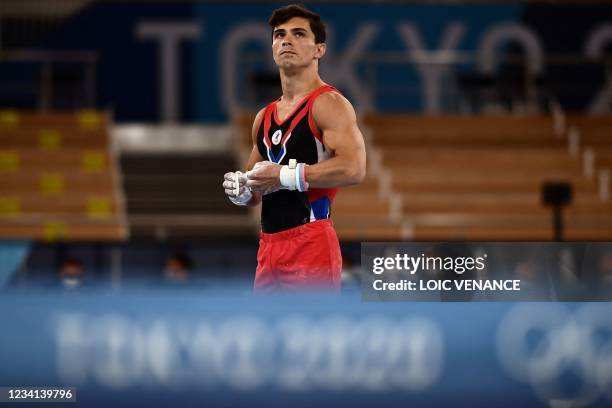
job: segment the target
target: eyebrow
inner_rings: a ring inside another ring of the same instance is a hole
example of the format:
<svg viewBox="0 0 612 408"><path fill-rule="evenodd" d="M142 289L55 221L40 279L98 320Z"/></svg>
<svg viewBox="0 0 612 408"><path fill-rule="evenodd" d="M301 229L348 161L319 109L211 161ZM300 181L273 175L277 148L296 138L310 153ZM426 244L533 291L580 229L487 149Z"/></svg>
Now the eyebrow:
<svg viewBox="0 0 612 408"><path fill-rule="evenodd" d="M295 33L300 32L307 33L307 30L303 28L299 27L291 29L292 32ZM286 29L276 29L273 31L273 35L275 35L278 33L285 33L286 31Z"/></svg>

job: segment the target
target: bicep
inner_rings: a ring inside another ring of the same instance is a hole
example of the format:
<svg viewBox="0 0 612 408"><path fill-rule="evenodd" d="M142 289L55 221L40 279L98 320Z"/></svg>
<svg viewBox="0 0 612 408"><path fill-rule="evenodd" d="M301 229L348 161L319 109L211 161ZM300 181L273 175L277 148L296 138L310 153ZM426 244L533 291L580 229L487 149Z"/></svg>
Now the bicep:
<svg viewBox="0 0 612 408"><path fill-rule="evenodd" d="M348 155L365 155L365 146L363 136L357 124L357 120L355 112L351 104L345 99L338 95L334 95L334 98L327 101L330 106L321 106L318 112L317 119L323 138L323 143L328 151L334 156L350 154Z"/></svg>
<svg viewBox="0 0 612 408"><path fill-rule="evenodd" d="M323 129L323 139L326 149L334 156L342 156L348 154L353 155L365 152L365 147L362 134L356 123L345 127L338 127L326 129Z"/></svg>

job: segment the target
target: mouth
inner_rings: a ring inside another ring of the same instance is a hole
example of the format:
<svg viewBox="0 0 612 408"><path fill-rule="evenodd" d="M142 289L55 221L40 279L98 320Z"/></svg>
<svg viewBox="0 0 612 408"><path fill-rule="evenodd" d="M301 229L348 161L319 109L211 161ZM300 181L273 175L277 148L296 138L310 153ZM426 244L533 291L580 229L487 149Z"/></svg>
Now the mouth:
<svg viewBox="0 0 612 408"><path fill-rule="evenodd" d="M284 51L283 51L279 54L282 55L288 54L292 55L296 55L296 53L292 51L288 50Z"/></svg>

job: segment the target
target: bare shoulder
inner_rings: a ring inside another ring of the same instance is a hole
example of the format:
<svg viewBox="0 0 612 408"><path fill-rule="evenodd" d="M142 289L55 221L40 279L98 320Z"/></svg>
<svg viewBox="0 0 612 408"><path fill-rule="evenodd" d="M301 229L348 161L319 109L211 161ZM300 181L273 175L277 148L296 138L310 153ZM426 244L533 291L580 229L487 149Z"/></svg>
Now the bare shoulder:
<svg viewBox="0 0 612 408"><path fill-rule="evenodd" d="M253 140L255 141L259 127L263 118L263 115L266 109L266 107L264 107L257 113L253 122L252 129L252 133L251 135Z"/></svg>
<svg viewBox="0 0 612 408"><path fill-rule="evenodd" d="M317 125L321 128L327 128L334 124L336 125L346 125L354 123L356 120L356 115L352 104L342 95L336 92L325 92L316 99L313 104L312 111L313 117Z"/></svg>
<svg viewBox="0 0 612 408"><path fill-rule="evenodd" d="M260 109L256 115L254 120L253 123L253 132L255 133L259 127L264 113L266 109L266 107L265 107L261 109Z"/></svg>
<svg viewBox="0 0 612 408"><path fill-rule="evenodd" d="M325 113L330 112L334 114L350 114L355 115L354 108L347 98L336 92L330 91L322 94L315 99L313 106L313 113L319 112L320 113Z"/></svg>

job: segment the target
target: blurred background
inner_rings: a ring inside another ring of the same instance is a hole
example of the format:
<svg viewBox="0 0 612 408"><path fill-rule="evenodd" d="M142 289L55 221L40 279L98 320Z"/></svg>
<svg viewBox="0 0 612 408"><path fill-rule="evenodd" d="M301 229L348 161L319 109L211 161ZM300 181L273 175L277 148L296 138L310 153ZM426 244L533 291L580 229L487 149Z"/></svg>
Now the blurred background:
<svg viewBox="0 0 612 408"><path fill-rule="evenodd" d="M609 300L612 286L612 210L610 198L612 151L612 3L601 1L445 1L343 0L306 2L306 6L321 14L329 29L328 51L320 66L322 78L342 91L355 105L367 145L368 176L362 185L341 189L334 203L332 217L340 238L344 259L344 296L250 297L258 243L259 213L229 204L220 185L224 172L243 168L250 147L249 134L256 110L280 95L278 73L272 63L268 17L281 3L262 1L186 1L0 0L0 309L0 386L75 385L80 406L344 406L548 406L552 407L609 406L612 396L612 323L609 303L468 303L463 295L439 299L455 303L361 302L359 286L362 241L454 242L438 249L453 254L463 241L520 241L513 251L491 252L490 269L506 278L521 279L528 291L553 281L590 291L597 288ZM530 241L583 241L572 247L560 244L553 260L542 263Z"/></svg>
<svg viewBox="0 0 612 408"><path fill-rule="evenodd" d="M259 225L257 212L229 204L220 186L223 173L243 167L250 147L249 133L256 110L280 95L278 75L271 57L267 18L280 3L261 1L181 1L1 0L0 15L0 284L19 286L35 280L53 284L59 276L81 276L116 287L131 279L176 282L217 275L229 280L253 277ZM368 148L368 178L359 186L342 189L334 204L333 217L342 245L347 269L360 263L360 241L559 240L605 241L612 237L609 167L612 163L612 6L606 2L560 1L388 1L316 1L306 4L322 16L329 30L328 52L321 65L321 77L341 90L355 105Z"/></svg>

